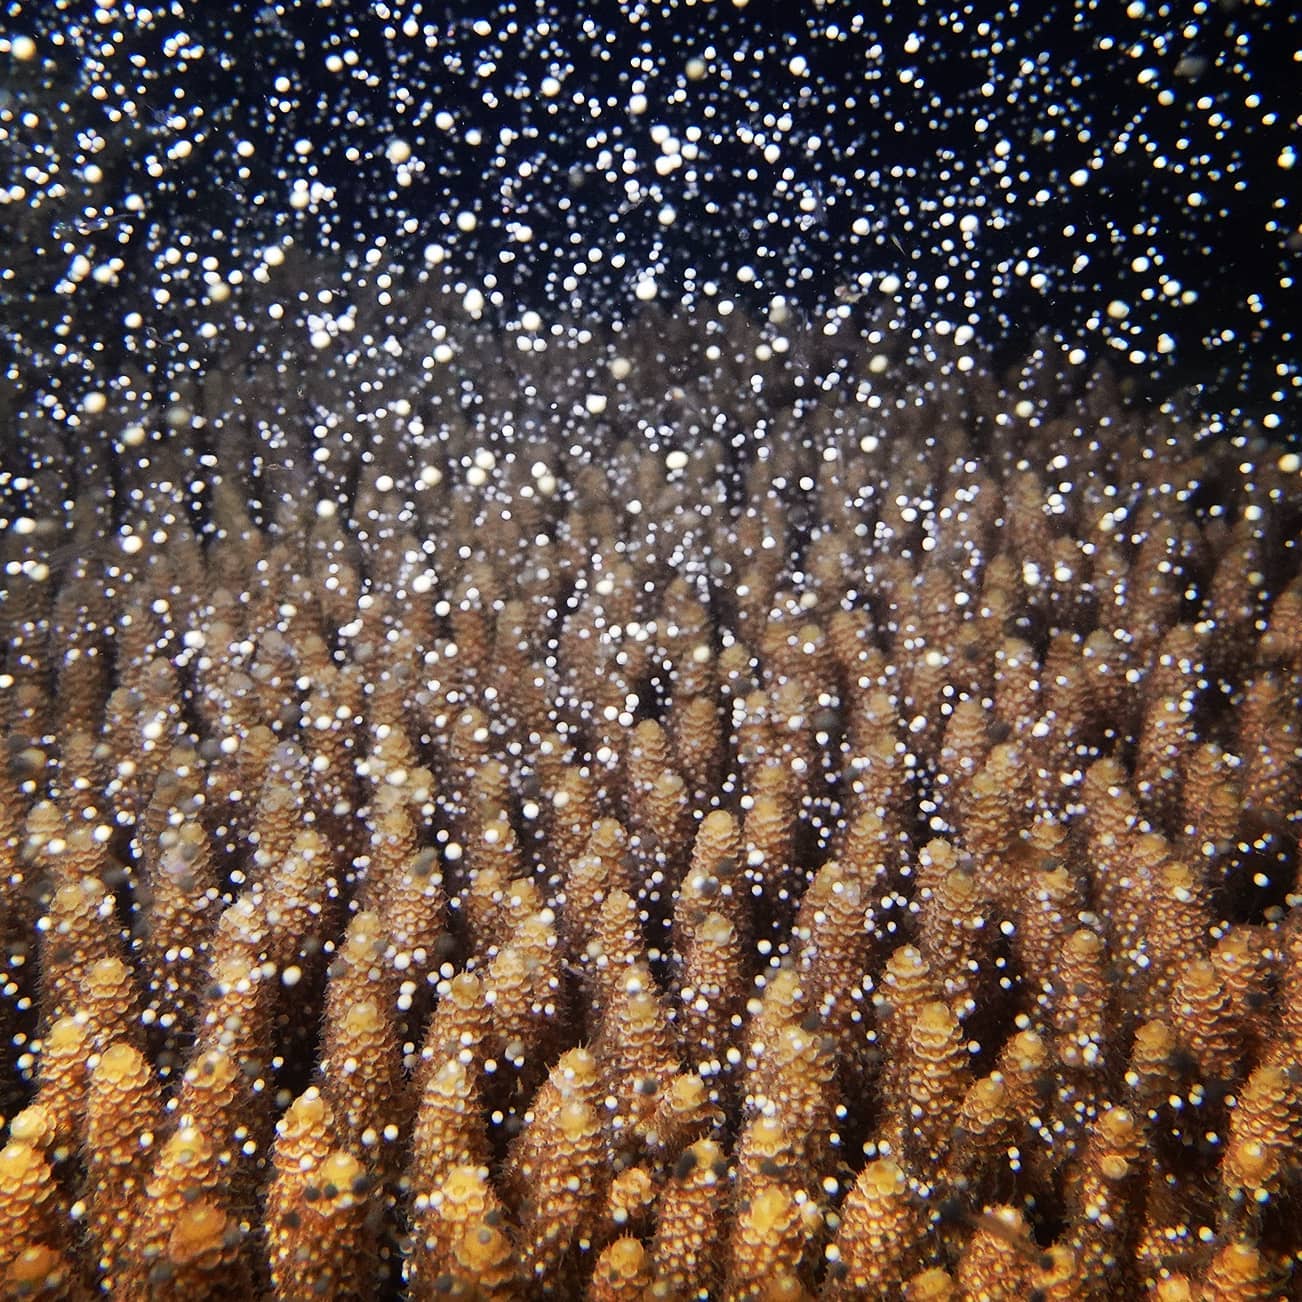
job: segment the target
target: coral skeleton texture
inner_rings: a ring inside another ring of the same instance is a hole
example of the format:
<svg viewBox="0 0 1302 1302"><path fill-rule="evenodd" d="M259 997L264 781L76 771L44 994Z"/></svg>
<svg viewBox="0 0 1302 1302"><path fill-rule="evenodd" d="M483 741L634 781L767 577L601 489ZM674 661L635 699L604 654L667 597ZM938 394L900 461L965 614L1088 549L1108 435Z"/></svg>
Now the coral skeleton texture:
<svg viewBox="0 0 1302 1302"><path fill-rule="evenodd" d="M646 310L619 332L576 330L553 350L523 354L481 325L466 353L474 416L449 376L375 413L365 438L338 422L309 437L314 412L349 403L329 362L299 356L297 398L267 359L233 356L170 404L167 433L115 454L111 500L93 490L107 469L49 457L66 511L31 537L5 534L0 683L3 987L0 991L0 1296L11 1298L649 1298L1278 1299L1302 1286L1302 565L1302 490L1295 459L1166 407L1130 407L1106 371L1048 375L1041 356L1006 374L960 366L939 338L929 368L797 326L762 384L745 379L769 336L739 313L703 323ZM607 394L576 444L547 415L576 401L575 377ZM201 455L209 478L197 505L177 494ZM112 405L94 420L153 419Z"/></svg>

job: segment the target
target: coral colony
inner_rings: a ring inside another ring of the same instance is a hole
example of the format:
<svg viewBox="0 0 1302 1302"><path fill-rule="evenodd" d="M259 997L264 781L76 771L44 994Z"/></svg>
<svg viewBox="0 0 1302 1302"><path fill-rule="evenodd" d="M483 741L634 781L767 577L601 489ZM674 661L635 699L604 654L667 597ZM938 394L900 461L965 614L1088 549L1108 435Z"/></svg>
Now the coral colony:
<svg viewBox="0 0 1302 1302"><path fill-rule="evenodd" d="M1297 451L1299 11L1287 2L807 3L393 3L7 0L0 15L0 855L0 1297L56 1299L1139 1299L1267 1302L1302 1290L1302 462Z"/></svg>

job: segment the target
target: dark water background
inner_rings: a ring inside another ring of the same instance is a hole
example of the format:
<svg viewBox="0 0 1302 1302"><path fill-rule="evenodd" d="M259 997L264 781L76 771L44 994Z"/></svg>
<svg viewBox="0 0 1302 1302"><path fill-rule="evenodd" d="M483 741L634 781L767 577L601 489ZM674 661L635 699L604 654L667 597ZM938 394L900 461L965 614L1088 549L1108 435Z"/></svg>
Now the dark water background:
<svg viewBox="0 0 1302 1302"><path fill-rule="evenodd" d="M682 5L187 3L152 8L120 3L103 22L90 4L8 4L0 32L36 40L37 57L8 63L6 167L11 182L55 156L55 174L0 210L5 356L22 391L78 384L128 358L167 379L177 337L192 340L186 366L220 357L225 340L194 342L199 262L238 269L287 235L344 280L371 249L399 281L421 274L431 242L447 250L437 273L458 289L492 276L489 309L505 324L532 307L546 316L629 317L638 280L654 274L661 305L688 311L710 290L760 309L778 293L813 314L845 302L852 318L915 334L938 321L968 324L1003 363L1041 337L1076 342L1126 371L1141 395L1193 385L1207 410L1243 411L1287 439L1298 413L1298 169L1279 166L1285 150L1298 147L1300 10L1290 3L933 5L927 3ZM699 157L665 176L655 171L654 123L683 140L699 128ZM114 283L59 290L77 256L123 260ZM329 200L299 212L286 202L295 177L329 187ZM397 138L411 149L410 184L402 185L389 146ZM88 158L105 171L95 187L69 182ZM1187 304L1162 289L1162 275L1197 295ZM970 239L957 236L963 214L980 220Z"/></svg>

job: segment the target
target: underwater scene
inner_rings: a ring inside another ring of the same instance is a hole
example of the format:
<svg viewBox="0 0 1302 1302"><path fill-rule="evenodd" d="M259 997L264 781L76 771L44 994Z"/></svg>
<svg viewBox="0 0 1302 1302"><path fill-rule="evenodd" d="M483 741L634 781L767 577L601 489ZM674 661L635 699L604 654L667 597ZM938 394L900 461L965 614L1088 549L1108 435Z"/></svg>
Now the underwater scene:
<svg viewBox="0 0 1302 1302"><path fill-rule="evenodd" d="M1302 1296L1302 146L1302 10L1287 0L483 0L0 0L0 1299L594 1299L1273 1302Z"/></svg>

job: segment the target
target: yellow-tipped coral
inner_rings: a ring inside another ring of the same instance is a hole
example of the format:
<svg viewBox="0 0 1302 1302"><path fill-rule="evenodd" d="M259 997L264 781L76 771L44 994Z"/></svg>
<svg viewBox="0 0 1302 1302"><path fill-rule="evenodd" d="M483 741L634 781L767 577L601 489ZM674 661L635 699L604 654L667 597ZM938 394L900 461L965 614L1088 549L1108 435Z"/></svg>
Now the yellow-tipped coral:
<svg viewBox="0 0 1302 1302"><path fill-rule="evenodd" d="M653 306L614 327L492 328L468 285L450 299L421 273L374 289L436 328L414 333L336 304L313 259L288 244L241 288L255 320L290 300L279 269L300 277L320 347L282 340L295 386L258 350L207 357L168 400L123 373L113 409L84 410L114 447L108 503L54 442L26 471L32 499L0 526L0 858L2 865L0 1292L7 1296L674 1299L1287 1297L1299 1277L1302 1015L1300 470L1288 457L1167 408L1127 406L1112 377L1038 355L1004 375L950 333L927 335L930 371L904 365L893 328L857 342L799 316L757 319L715 285L705 314ZM70 439L78 424L35 409L24 420ZM662 155L698 167L690 137ZM827 32L855 24L814 5Z"/></svg>

